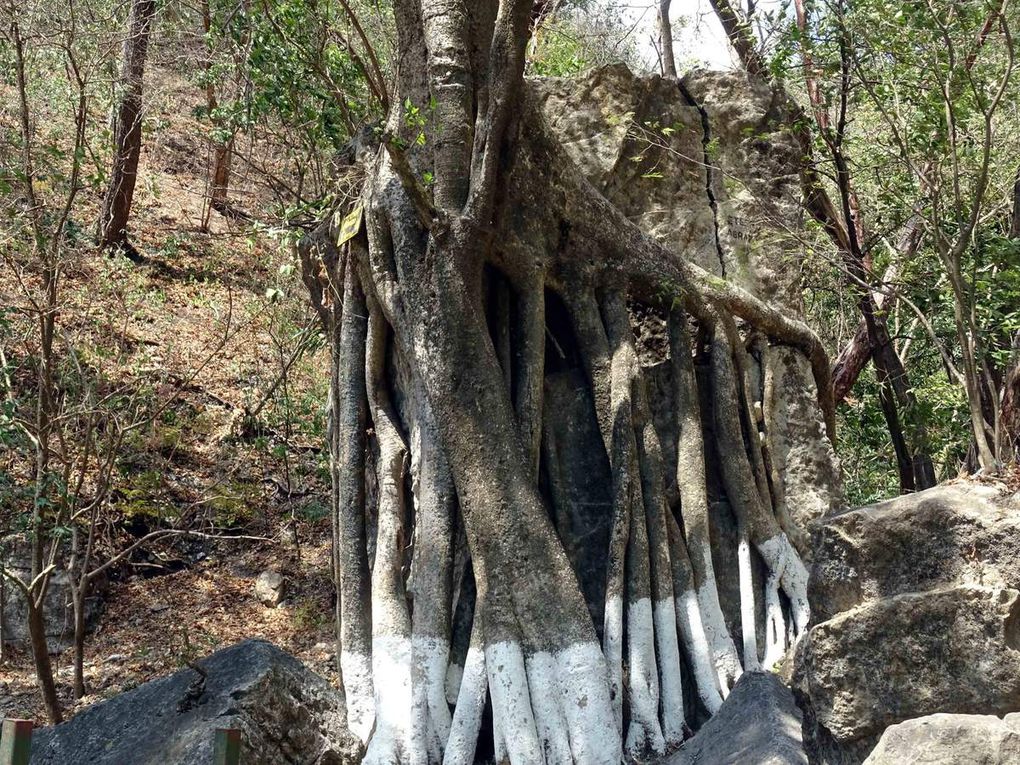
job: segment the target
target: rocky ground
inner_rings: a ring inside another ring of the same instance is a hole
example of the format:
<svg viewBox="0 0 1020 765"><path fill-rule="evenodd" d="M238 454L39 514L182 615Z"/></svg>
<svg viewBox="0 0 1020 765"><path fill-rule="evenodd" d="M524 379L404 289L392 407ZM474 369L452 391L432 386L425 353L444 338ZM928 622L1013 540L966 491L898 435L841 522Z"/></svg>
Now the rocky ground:
<svg viewBox="0 0 1020 765"><path fill-rule="evenodd" d="M97 628L87 639L85 673L90 694L75 703L71 696L71 653L69 649L54 657L58 686L68 716L147 681L176 671L190 661L247 638L262 638L280 647L332 682L336 682L332 619L333 600L329 569L328 527L306 526L300 529L300 560L293 544L273 542L252 547L250 542L219 543L210 546L206 557L190 568L162 576L148 577L134 576L110 586ZM42 725L46 716L35 681L29 653L9 648L7 662L0 671L0 716L30 718ZM257 600L255 582L264 570L280 571L284 576L283 601L275 608Z"/></svg>

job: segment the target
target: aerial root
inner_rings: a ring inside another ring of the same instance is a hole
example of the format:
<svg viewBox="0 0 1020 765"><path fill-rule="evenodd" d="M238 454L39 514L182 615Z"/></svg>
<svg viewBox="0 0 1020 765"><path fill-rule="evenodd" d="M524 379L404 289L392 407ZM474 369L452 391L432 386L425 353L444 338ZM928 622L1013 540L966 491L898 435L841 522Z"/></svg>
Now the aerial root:
<svg viewBox="0 0 1020 765"><path fill-rule="evenodd" d="M456 594L452 590L455 504L447 467L428 458L441 450L421 400L402 382L387 379L391 331L381 308L369 300L364 379L377 451L372 464L377 474L378 508L372 587L371 651L356 652L350 644L340 657L352 729L369 742L365 763L439 762L462 765L473 763L487 698L491 698L495 752L515 763L618 762L621 747L631 759L661 754L680 744L685 733L680 646L691 669L698 700L713 714L742 671L760 668L755 616L763 603L766 623L763 665L772 668L807 626L806 568L777 519L781 509L772 494L777 478L758 433L768 429L764 400L748 383L748 361L720 325L708 329L712 345L711 400L724 488L738 518L738 549L743 667L721 611L713 566L699 395L683 313L669 316L678 432L676 475L683 529L668 505L662 444L651 418L646 376L638 361L624 293L609 290L598 298L590 291L568 304L594 397L597 418L612 470L613 507L602 645L580 643L556 650L538 650L527 631L523 640L484 641L480 614L464 575ZM544 306L542 283L510 291L498 315L510 340L500 352L524 450L537 478L544 353ZM752 548L767 568L764 597L754 591ZM406 490L410 468L414 512L408 512ZM444 613L434 624L420 620L437 608ZM389 397L394 389L403 408L398 411ZM425 574L434 568L442 572L437 583ZM605 713L585 711L590 699Z"/></svg>

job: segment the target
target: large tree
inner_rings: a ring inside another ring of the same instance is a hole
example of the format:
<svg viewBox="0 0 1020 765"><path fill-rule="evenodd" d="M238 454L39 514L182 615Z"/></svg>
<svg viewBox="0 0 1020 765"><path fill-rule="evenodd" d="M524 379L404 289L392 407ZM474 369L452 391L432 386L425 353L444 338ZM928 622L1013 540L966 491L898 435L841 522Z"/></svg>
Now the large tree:
<svg viewBox="0 0 1020 765"><path fill-rule="evenodd" d="M647 233L590 181L544 119L538 92L522 77L532 1L400 0L394 4L398 41L394 98L385 126L357 152L365 226L338 248L336 225L326 224L302 247L307 284L333 343L330 444L333 471L340 662L349 726L367 744L366 762L469 762L489 748L499 762L610 762L664 752L685 736L685 692L711 715L742 670L760 667L759 635L764 632L765 662L771 662L808 627L807 572L794 543L777 464L760 424L775 414L758 391L784 385L763 362L774 346L790 347L812 373L831 436L832 410L828 360L817 337L786 308L757 298L741 279L713 275ZM711 538L716 495L722 493L735 518L734 568L739 568L740 648L721 600ZM673 427L664 429L634 330L644 314L665 339ZM605 507L582 508L558 480L558 453L582 449L608 481ZM581 417L564 434L545 398L559 367L574 367L580 386L571 400L591 410L593 441L580 443ZM712 215L723 180L707 167L713 144L706 130L685 160ZM713 252L736 235L737 221L715 220ZM699 128L709 117L686 106ZM676 81L656 81L677 94Z"/></svg>

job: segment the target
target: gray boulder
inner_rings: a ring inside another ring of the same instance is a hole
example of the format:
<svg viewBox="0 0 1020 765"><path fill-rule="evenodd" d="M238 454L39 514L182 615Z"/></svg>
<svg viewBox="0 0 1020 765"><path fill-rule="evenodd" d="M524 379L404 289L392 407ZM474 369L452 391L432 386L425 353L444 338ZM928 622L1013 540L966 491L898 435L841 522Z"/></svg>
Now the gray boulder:
<svg viewBox="0 0 1020 765"><path fill-rule="evenodd" d="M194 765L211 761L215 728L239 728L242 732L242 761L247 765L318 765L357 761L358 745L344 725L343 696L323 679L307 669L298 660L265 641L248 640L219 651L198 663L206 673L205 679L190 667L90 707L62 725L37 731L33 741L31 765Z"/></svg>
<svg viewBox="0 0 1020 765"><path fill-rule="evenodd" d="M863 603L904 593L919 592L956 585L971 585L1020 589L1020 498L1002 491L1002 486L960 481L824 518L815 527L816 564L812 573L810 597L816 621L823 621Z"/></svg>
<svg viewBox="0 0 1020 765"><path fill-rule="evenodd" d="M859 764L867 757L886 728L916 717L941 713L1000 715L1020 710L1020 535L1020 504L1001 486L964 482L939 487L827 518L814 524L815 554L809 591L815 623L798 645L794 661L793 685L805 714L805 731L813 760L826 765Z"/></svg>
<svg viewBox="0 0 1020 765"><path fill-rule="evenodd" d="M286 581L281 573L271 570L263 570L257 578L254 587L254 593L257 600L267 607L274 608L282 602L286 595Z"/></svg>
<svg viewBox="0 0 1020 765"><path fill-rule="evenodd" d="M968 586L929 592L904 594L870 603L814 627L799 647L798 686L809 696L817 722L840 742L878 736L886 727L906 719L939 711L1001 714L1020 707L1020 592Z"/></svg>
<svg viewBox="0 0 1020 765"><path fill-rule="evenodd" d="M801 736L801 715L790 690L774 674L758 672L743 674L720 709L681 750L666 760L665 765L799 765L807 765L808 761Z"/></svg>
<svg viewBox="0 0 1020 765"><path fill-rule="evenodd" d="M50 576L49 587L43 604L44 620L50 653L59 653L72 645L74 629L70 574L59 564ZM27 647L29 638L26 607L22 590L0 576L0 587L4 588L3 606L0 616L2 638L5 642ZM0 538L0 558L6 570L26 583L32 581L30 544L27 536L22 533ZM105 577L98 577L90 586L85 601L85 615L86 629L91 630L97 621L101 610L107 584Z"/></svg>
<svg viewBox="0 0 1020 765"><path fill-rule="evenodd" d="M864 765L1013 765L1020 762L1020 714L1011 714L1002 719L992 715L937 714L911 720L892 726L885 731L877 747L867 759Z"/></svg>

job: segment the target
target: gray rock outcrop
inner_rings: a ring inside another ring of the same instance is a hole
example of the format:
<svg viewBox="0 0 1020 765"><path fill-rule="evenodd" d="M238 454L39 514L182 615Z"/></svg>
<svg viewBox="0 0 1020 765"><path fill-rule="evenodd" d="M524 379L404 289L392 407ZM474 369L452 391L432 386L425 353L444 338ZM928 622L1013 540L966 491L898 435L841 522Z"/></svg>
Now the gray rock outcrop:
<svg viewBox="0 0 1020 765"><path fill-rule="evenodd" d="M322 765L357 761L358 745L345 727L342 695L291 656L265 641L248 640L216 652L199 663L206 673L204 681L196 670L187 668L94 705L62 725L37 731L33 741L31 765L194 765L211 761L215 728L239 728L242 732L241 760L247 765Z"/></svg>
<svg viewBox="0 0 1020 765"><path fill-rule="evenodd" d="M43 605L44 619L50 653L58 653L72 644L74 631L70 576L66 569L59 565L50 575L49 587ZM29 638L26 607L22 590L1 576L0 587L4 588L0 618L2 622L2 640L27 647ZM0 560L7 571L27 584L32 579L30 549L27 535L15 534L0 539ZM103 598L107 584L105 577L98 577L93 583L85 600L85 613L86 629L92 629L101 611Z"/></svg>
<svg viewBox="0 0 1020 765"><path fill-rule="evenodd" d="M679 752L666 760L665 765L787 765L807 765L808 761L801 736L801 714L790 691L777 676L770 673L755 672L743 674L719 710Z"/></svg>
<svg viewBox="0 0 1020 765"><path fill-rule="evenodd" d="M877 747L867 759L864 765L1013 765L1020 762L1020 714L1011 714L1002 719L992 715L936 714L906 721L890 727L884 733Z"/></svg>
<svg viewBox="0 0 1020 765"><path fill-rule="evenodd" d="M793 677L804 710L809 743L816 760L827 765L862 762L889 726L934 713L991 714L1000 715L1020 710L1020 579L1016 560L1020 550L1020 503L1000 486L961 481L833 516L814 525L815 558L810 591L816 623L798 646Z"/></svg>

